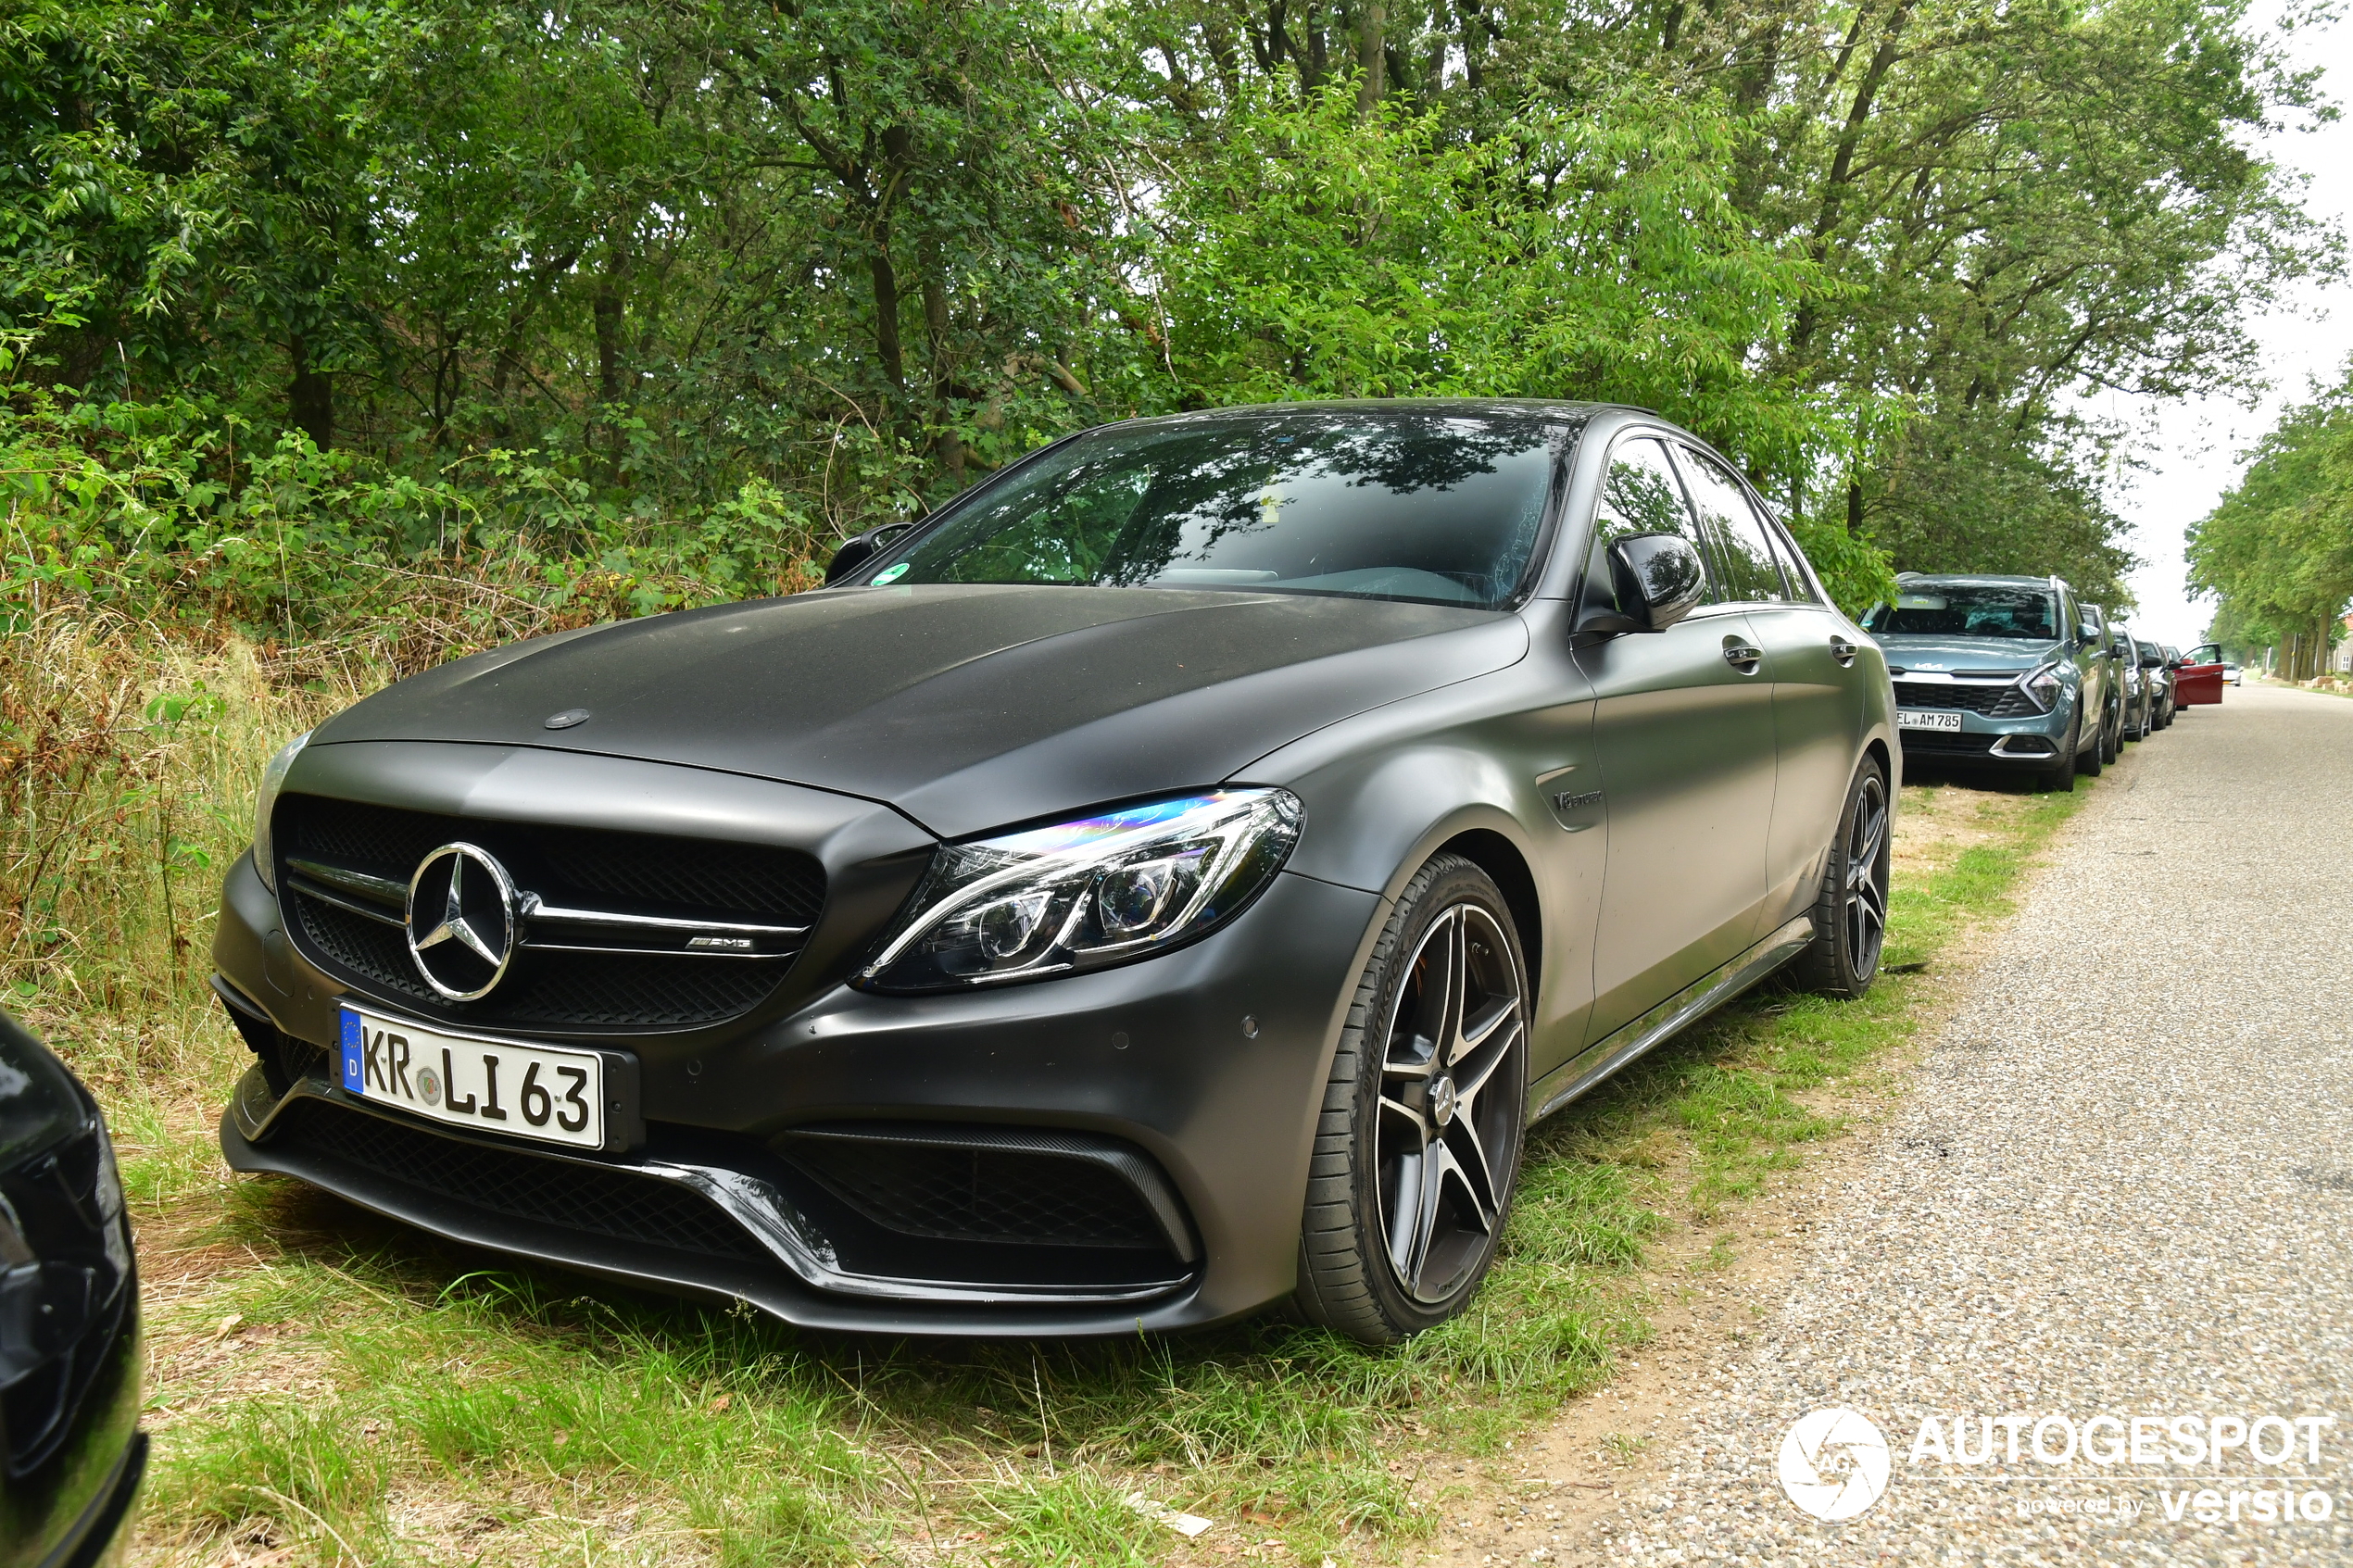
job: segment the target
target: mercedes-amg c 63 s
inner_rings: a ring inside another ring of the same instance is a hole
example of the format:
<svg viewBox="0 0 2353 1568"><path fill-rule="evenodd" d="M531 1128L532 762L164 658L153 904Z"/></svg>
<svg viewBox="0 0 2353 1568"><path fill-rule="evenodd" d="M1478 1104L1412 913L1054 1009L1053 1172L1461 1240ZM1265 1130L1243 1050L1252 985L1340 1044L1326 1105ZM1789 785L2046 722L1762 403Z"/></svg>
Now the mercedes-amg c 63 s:
<svg viewBox="0 0 2353 1568"><path fill-rule="evenodd" d="M216 946L220 994L257 1055L220 1131L231 1165L288 1173L445 1236L616 1279L741 1299L803 1325L966 1335L1114 1333L1210 1323L1282 1303L1363 1340L1390 1341L1454 1313L1487 1271L1509 1207L1526 1128L1713 1006L1784 965L1837 995L1869 985L1881 951L1897 762L1886 665L1732 468L1693 437L1638 409L1452 402L1293 406L1131 420L1041 448L918 523L845 545L823 591L554 634L458 660L361 701L278 753L261 788L254 848L229 873Z"/></svg>

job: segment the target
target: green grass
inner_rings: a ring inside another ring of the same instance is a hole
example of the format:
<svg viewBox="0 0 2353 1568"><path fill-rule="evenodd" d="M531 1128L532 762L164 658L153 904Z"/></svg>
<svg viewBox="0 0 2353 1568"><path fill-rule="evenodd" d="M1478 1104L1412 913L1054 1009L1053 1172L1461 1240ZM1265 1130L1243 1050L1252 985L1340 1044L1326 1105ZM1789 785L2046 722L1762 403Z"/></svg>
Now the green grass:
<svg viewBox="0 0 2353 1568"><path fill-rule="evenodd" d="M1436 1491L1565 1399L1607 1381L1617 1356L1645 1341L1650 1265L1666 1237L1708 1232L1844 1123L1842 1092L1878 1080L1941 982L1938 967L1970 923L1999 912L2032 854L2084 797L2059 797L1906 789L1906 804L1984 832L1981 841L1897 884L1886 961L1929 969L1886 975L1866 1000L1843 1005L1769 988L1734 1004L1534 1131L1504 1247L1491 1280L1465 1316L1401 1348L1376 1352L1275 1319L1176 1339L945 1344L798 1334L757 1315L598 1288L567 1275L500 1267L277 1179L233 1177L220 1168L209 1121L245 1058L201 990L203 963L157 931L171 856L121 862L111 908L96 872L55 886L41 930L19 926L4 976L108 1102L148 1257L156 1456L141 1535L157 1561L218 1562L231 1547L291 1562L823 1564L909 1559L1016 1564L1160 1562L1244 1544L1300 1563L1390 1560L1431 1533ZM191 850L218 866L243 831L233 806L250 783L247 742L294 723L316 696L271 697L228 652L230 670L181 663L149 682L233 694L199 741L167 734L132 762L148 783L121 821L88 803L122 797L120 778L84 779L44 821L82 821L83 848L146 842L163 801L210 830ZM1133 1493L1218 1522L1191 1545L1125 1501ZM202 874L174 888L203 912ZM1722 1236L1692 1267L1730 1261ZM101 933L124 944L111 969Z"/></svg>

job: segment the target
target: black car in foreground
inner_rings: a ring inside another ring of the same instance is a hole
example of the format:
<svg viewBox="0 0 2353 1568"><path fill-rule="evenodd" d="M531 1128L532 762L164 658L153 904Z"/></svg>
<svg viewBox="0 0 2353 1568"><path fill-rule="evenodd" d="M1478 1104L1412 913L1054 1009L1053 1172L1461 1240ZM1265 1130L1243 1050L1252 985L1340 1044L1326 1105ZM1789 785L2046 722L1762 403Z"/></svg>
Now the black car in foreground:
<svg viewBox="0 0 2353 1568"><path fill-rule="evenodd" d="M1044 447L922 522L846 546L828 590L555 635L459 660L371 696L284 749L267 771L253 851L229 873L215 952L220 994L257 1054L220 1131L233 1167L290 1173L445 1236L620 1279L737 1298L802 1324L949 1334L1132 1333L1227 1321L1282 1302L1365 1340L1391 1340L1456 1311L1486 1272L1509 1206L1525 1128L1713 1006L1793 960L1808 984L1853 996L1871 981L1884 920L1896 758L1885 666L1733 469L1691 436L1637 410L1557 404L1303 405L1129 421Z"/></svg>
<svg viewBox="0 0 2353 1568"><path fill-rule="evenodd" d="M5 1014L0 1014L0 1568L82 1568L112 1558L144 1471L146 1439L137 1429L142 1374L136 1278L123 1195L98 1106L58 1060Z"/></svg>

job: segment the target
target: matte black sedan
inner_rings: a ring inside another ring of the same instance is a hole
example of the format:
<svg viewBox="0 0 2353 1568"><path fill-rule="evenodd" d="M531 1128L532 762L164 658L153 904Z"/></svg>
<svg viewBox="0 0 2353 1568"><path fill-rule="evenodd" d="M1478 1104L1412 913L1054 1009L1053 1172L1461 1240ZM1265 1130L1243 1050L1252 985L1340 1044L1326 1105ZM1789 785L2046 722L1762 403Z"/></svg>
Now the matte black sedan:
<svg viewBox="0 0 2353 1568"><path fill-rule="evenodd" d="M142 1370L136 1280L123 1197L107 1133L94 1101L59 1060L5 1014L0 1014L0 1568L82 1568L114 1557L145 1464L145 1437L137 1431Z"/></svg>
<svg viewBox="0 0 2353 1568"><path fill-rule="evenodd" d="M1870 983L1882 939L1895 760L1886 667L1733 470L1695 439L1641 411L1592 406L1429 403L1302 406L1133 420L1047 446L918 524L845 546L829 590L559 634L458 661L359 703L272 760L253 849L229 874L216 949L220 992L258 1055L221 1127L232 1165L290 1173L447 1236L622 1279L741 1298L802 1324L956 1334L1123 1333L1214 1323L1284 1302L1362 1339L1390 1341L1457 1311L1488 1268L1510 1200L1525 1128L1721 1000L1793 960L1809 984L1851 996Z"/></svg>

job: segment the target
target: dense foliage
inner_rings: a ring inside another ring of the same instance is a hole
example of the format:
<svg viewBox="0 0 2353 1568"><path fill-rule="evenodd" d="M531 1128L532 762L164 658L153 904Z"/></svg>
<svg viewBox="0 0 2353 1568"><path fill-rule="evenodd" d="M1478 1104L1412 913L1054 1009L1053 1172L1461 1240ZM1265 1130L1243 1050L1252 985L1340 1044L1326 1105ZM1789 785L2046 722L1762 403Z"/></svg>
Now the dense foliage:
<svg viewBox="0 0 2353 1568"><path fill-rule="evenodd" d="M2248 133L2312 93L2246 25L2242 0L1138 0L1086 7L1043 0L584 0L523 9L469 0L23 0L0 19L0 481L11 491L10 593L96 594L305 637L428 600L387 582L487 583L534 605L635 608L806 584L810 554L873 521L916 513L1053 434L1134 412L1284 397L1466 394L1621 399L1660 408L1713 438L1784 506L1843 596L1868 597L1894 568L2065 571L2094 597L2120 599L2126 558L2100 484L2113 434L2080 415L2084 391L2196 392L2250 375L2246 308L2301 270L2334 263Z"/></svg>
<svg viewBox="0 0 2353 1568"><path fill-rule="evenodd" d="M2193 587L2220 596L2220 608L2212 634L2243 658L2258 649L2277 648L2280 671L2290 680L2309 680L2322 670L2331 644L2345 632L2341 619L2353 603L2353 369L2346 379L2308 404L2291 409L2259 443L2242 482L2188 533Z"/></svg>

